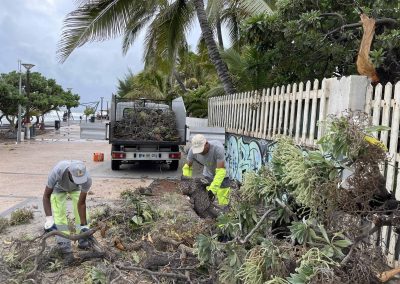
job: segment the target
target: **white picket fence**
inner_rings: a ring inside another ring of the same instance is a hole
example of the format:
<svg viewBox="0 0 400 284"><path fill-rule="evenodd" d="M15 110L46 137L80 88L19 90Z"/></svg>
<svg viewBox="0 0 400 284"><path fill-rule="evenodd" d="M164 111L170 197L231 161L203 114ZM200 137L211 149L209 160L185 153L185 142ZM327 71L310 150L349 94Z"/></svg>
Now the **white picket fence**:
<svg viewBox="0 0 400 284"><path fill-rule="evenodd" d="M303 83L265 89L260 92L256 91L246 92L232 95L210 98L208 107L209 115L209 125L215 127L225 127L227 132L246 136L273 140L280 135L285 135L293 137L298 144L307 145L312 146L321 135L317 122L326 117L326 105L328 97L325 86L325 80L322 81L322 86L320 86L319 81L315 80L312 85L310 81Z"/></svg>
<svg viewBox="0 0 400 284"><path fill-rule="evenodd" d="M390 161L386 166L382 168L382 172L386 175L386 188L395 194L397 200L400 200L400 178L398 178L399 163L400 159L399 152L399 136L400 114L400 82L393 86L390 82L383 87L380 83L373 89L371 85L367 90L365 112L371 115L373 125L382 125L390 127L391 131L384 131L380 133L375 133L386 146L389 150ZM395 248L398 241L398 235L392 231L392 227L382 227L381 231L375 237L376 242L381 246L383 253L387 255L388 263L393 266L398 267L400 264L398 259L399 251Z"/></svg>
<svg viewBox="0 0 400 284"><path fill-rule="evenodd" d="M386 176L386 188L395 194L397 200L400 200L400 178L398 178L400 157L399 129L400 121L400 81L393 85L389 83L384 86L379 84L373 88L366 80L364 85L366 88L359 87L359 80L355 84L350 77L349 81L341 80L324 79L320 85L318 81L303 83L266 89L259 91L253 91L218 97L211 98L208 103L209 117L209 126L222 127L229 133L270 140L274 140L277 136L282 135L293 137L298 145L315 146L315 142L323 135L323 129L317 123L325 119L328 114L337 114L341 111L363 109L371 116L372 124L389 126L392 130L374 134L387 146L391 158L388 164L382 167L382 173ZM374 236L374 240L382 249L387 258L389 265L396 267L400 266L399 257L400 240L397 234L389 227L383 227L379 233ZM360 105L365 106L360 108L353 107ZM341 87L342 83L347 85Z"/></svg>

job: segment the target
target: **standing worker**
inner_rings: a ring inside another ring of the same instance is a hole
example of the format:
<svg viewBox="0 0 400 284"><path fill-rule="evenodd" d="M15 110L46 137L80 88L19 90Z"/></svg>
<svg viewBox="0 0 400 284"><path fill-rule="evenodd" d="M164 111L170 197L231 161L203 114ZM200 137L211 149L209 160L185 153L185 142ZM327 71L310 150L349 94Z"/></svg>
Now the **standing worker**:
<svg viewBox="0 0 400 284"><path fill-rule="evenodd" d="M92 184L92 180L83 162L74 160L64 160L57 163L48 176L48 180L43 197L43 204L46 220L44 227L45 231L49 232L54 230L58 230L63 233L69 235L69 230L66 210L67 204L67 195L70 195L72 201L76 227L76 230L82 233L89 230L88 223L88 215L86 209L86 196ZM73 258L71 244L70 240L56 235L57 243L62 253L68 258ZM78 240L78 247L82 249L86 249L90 246L88 238L84 238Z"/></svg>
<svg viewBox="0 0 400 284"><path fill-rule="evenodd" d="M226 176L225 159L224 147L220 141L207 141L203 135L197 134L192 139L192 145L187 156L187 162L183 167L183 176L190 177L192 176L192 171L193 159L198 155L202 156L200 160L204 161L203 175L210 183L207 190L212 192L217 198L218 204L223 206L228 205L230 192L229 180Z"/></svg>

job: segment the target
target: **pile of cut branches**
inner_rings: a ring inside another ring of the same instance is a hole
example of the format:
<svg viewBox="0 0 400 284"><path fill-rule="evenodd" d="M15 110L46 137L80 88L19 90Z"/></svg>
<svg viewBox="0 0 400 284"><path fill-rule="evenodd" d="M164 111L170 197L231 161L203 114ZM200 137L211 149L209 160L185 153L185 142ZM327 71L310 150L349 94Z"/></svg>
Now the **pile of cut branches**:
<svg viewBox="0 0 400 284"><path fill-rule="evenodd" d="M120 201L110 206L101 206L91 215L92 221L91 230L82 234L65 235L57 231L42 234L37 236L27 235L22 237L18 236L2 244L2 250L0 254L0 283L21 283L25 281L40 283L58 282L63 283L113 283L148 282L180 283L197 282L209 283L213 282L206 271L201 268L193 248L197 235L206 233L210 226L210 221L200 218L193 210L192 206L187 198L179 192L177 181L160 180L152 183L149 187L123 191ZM53 238L57 234L76 242L81 237L89 237L93 249L86 251L79 251L74 244L73 260L66 261L65 256L59 252ZM162 191L169 187L169 191Z"/></svg>
<svg viewBox="0 0 400 284"><path fill-rule="evenodd" d="M382 248L377 247L370 236L380 231L382 226L393 225L393 231L399 225L400 215L396 210L400 203L385 189L385 180L380 171L379 167L387 162L384 146L372 138L371 133L385 128L370 127L367 117L364 113L348 113L341 117L331 117L326 124L326 134L319 142L319 149L305 149L295 145L289 137L279 139L273 152L271 164L257 172L246 173L242 186L232 197L230 211L218 217L214 233L199 236L195 245L199 260L208 267L210 274L218 278L221 283L275 284L324 283L381 283L389 278L383 272L389 269L382 254Z"/></svg>
<svg viewBox="0 0 400 284"><path fill-rule="evenodd" d="M361 113L350 113L341 117L332 117L326 124L325 135L319 142L319 150L297 147L291 139L283 138L277 141L270 165L256 173L248 172L240 188L232 190L230 206L222 210L213 204L201 179L182 180L179 188L176 181L156 181L150 187L122 193L122 202L112 207L105 207L95 215L91 231L84 236L95 235L94 250L77 254L74 263L66 265L52 253L46 242L52 233L25 239L14 239L5 249L0 260L0 281L21 282L28 280L45 283L56 279L65 282L83 280L92 283L124 283L143 281L173 283L256 283L280 284L321 283L382 283L390 278L389 268L382 253L382 248L376 246L380 239L373 241L372 235L379 233L383 226L391 226L396 232L400 226L399 203L387 189L379 167L388 163L384 147L371 137L371 133L385 129L370 127L367 116ZM165 182L175 183L170 191ZM75 240L81 236L72 234L71 239Z"/></svg>
<svg viewBox="0 0 400 284"><path fill-rule="evenodd" d="M114 137L119 139L141 141L179 141L179 136L177 130L175 116L174 112L169 110L139 108L137 109L133 109L129 112L125 114L122 120L115 122L115 126L113 130Z"/></svg>

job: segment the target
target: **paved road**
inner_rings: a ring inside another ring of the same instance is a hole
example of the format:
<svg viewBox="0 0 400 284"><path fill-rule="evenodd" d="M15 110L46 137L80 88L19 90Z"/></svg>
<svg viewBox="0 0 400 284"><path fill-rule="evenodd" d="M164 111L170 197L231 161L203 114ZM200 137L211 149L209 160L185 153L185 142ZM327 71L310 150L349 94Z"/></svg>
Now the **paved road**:
<svg viewBox="0 0 400 284"><path fill-rule="evenodd" d="M79 125L74 124L68 127L61 127L60 131L51 130L45 134L29 141L25 141L18 145L13 141L0 141L0 216L7 216L18 207L31 206L41 208L41 199L49 171L59 160L68 159L84 160L93 179L91 199L106 200L118 198L121 191L149 184L152 180L160 178L179 178L182 171L170 171L166 165L122 165L120 171L112 171L109 156L111 146L106 141L92 140L80 140L79 135ZM92 160L94 152L104 152L105 162L96 162ZM201 170L200 165L194 171L199 174Z"/></svg>

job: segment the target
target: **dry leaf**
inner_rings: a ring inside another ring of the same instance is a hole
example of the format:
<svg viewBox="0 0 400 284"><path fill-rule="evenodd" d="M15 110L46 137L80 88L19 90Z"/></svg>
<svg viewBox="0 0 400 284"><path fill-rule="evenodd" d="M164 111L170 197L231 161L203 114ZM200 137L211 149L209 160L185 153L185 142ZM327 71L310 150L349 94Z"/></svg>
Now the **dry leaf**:
<svg viewBox="0 0 400 284"><path fill-rule="evenodd" d="M124 251L125 249L125 248L122 243L120 239L117 237L115 237L114 240L114 246L118 249Z"/></svg>
<svg viewBox="0 0 400 284"><path fill-rule="evenodd" d="M400 273L400 268L397 268L387 271L384 272L378 276L379 280L383 283L387 282L388 281L393 278L396 274Z"/></svg>
<svg viewBox="0 0 400 284"><path fill-rule="evenodd" d="M147 240L148 242L153 243L154 243L152 238L150 234L151 233L148 233Z"/></svg>

